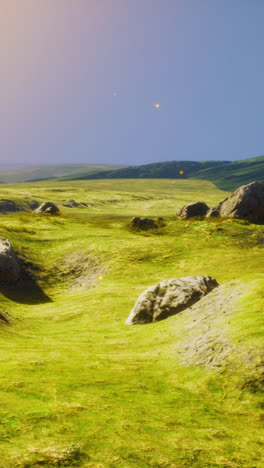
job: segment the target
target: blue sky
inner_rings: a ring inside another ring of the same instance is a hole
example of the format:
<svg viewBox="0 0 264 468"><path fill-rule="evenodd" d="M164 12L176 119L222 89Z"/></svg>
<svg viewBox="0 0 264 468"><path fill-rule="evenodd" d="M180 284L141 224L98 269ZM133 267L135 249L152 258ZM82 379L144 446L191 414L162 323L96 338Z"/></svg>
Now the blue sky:
<svg viewBox="0 0 264 468"><path fill-rule="evenodd" d="M57 0L4 0L0 22L0 44L2 78L0 88L0 150L1 164L91 163L140 164L165 160L203 160L208 159L235 160L264 154L263 110L264 106L264 2L259 0ZM160 103L160 109L155 108L155 103Z"/></svg>

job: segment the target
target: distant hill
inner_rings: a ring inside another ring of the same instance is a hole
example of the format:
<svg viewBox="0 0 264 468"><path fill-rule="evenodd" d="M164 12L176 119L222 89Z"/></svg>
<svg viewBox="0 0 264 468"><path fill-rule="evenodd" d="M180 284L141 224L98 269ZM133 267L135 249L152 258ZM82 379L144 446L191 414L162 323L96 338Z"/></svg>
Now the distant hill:
<svg viewBox="0 0 264 468"><path fill-rule="evenodd" d="M223 164L217 167L211 167L200 170L191 176L193 178L207 180L212 182L220 188L220 189L229 191L234 190L240 186L256 180L264 181L264 156L259 156L261 157L252 158Z"/></svg>
<svg viewBox="0 0 264 468"><path fill-rule="evenodd" d="M138 166L130 166L119 169L100 171L95 171L87 173L71 175L69 176L63 177L63 180L83 180L106 179L124 179L128 178L131 179L144 178L148 179L151 178L155 179L164 178L188 178L195 174L198 171L209 168L218 166L229 162L223 161L204 161L200 162L194 161L164 161L166 162L154 163Z"/></svg>
<svg viewBox="0 0 264 468"><path fill-rule="evenodd" d="M233 162L227 161L168 161L137 166L130 166L95 164L76 164L37 166L39 167L25 167L15 170L2 170L0 165L0 183L11 183L41 180L55 178L59 180L85 180L110 179L189 179L187 178L206 180L213 182L216 186L223 190L230 191L234 190L240 186L251 182L255 180L264 180L264 156L260 156L255 158L251 158Z"/></svg>
<svg viewBox="0 0 264 468"><path fill-rule="evenodd" d="M58 165L47 165L32 167L15 167L13 170L12 166L4 165L0 165L0 183L12 183L46 179L57 177L65 176L70 174L83 173L89 173L89 171L94 171L107 170L118 169L124 167L120 165L94 164L60 164Z"/></svg>
<svg viewBox="0 0 264 468"><path fill-rule="evenodd" d="M88 173L77 174L63 177L63 180L83 180L106 179L132 179L143 178L147 179L172 178L179 179L186 178L201 179L211 181L221 189L229 191L234 190L240 186L251 182L255 180L264 180L264 155L257 157L233 162L227 161L202 161L198 162L192 161L171 161L135 166L124 167L119 169L99 171L92 171Z"/></svg>

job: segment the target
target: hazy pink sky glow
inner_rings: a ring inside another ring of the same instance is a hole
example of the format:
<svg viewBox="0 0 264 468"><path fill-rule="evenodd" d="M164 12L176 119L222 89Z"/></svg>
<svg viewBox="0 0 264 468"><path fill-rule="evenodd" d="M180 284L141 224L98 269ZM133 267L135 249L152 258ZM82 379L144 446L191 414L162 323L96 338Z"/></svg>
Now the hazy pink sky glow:
<svg viewBox="0 0 264 468"><path fill-rule="evenodd" d="M264 40L264 3L259 0L223 0L219 2L210 0L0 0L0 51L1 69L0 92L0 163L70 163L74 162L136 164L166 160L237 159L264 154L263 130L264 80L263 50ZM155 103L160 103L160 109L155 108Z"/></svg>
<svg viewBox="0 0 264 468"><path fill-rule="evenodd" d="M96 52L94 45L99 39L96 33L96 23L100 14L99 2L78 0L1 0L0 33L1 81L0 95L1 99L1 146L7 158L14 156L15 160L19 155L19 150L28 150L29 156L38 137L43 145L50 145L50 150L54 151L59 138L63 138L63 133L67 131L67 114L74 109L76 92L80 84L81 76L82 54L85 46L85 59L95 66ZM89 86L93 86L96 81L96 75L89 70Z"/></svg>

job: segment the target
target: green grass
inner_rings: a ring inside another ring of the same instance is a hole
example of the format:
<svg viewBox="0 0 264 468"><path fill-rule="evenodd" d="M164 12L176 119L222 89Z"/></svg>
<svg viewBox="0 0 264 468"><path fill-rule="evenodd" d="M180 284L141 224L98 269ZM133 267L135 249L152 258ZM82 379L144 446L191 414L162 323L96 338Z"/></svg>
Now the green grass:
<svg viewBox="0 0 264 468"><path fill-rule="evenodd" d="M1 186L0 196L12 198L12 194L22 201L30 198L60 202L68 198L91 204L89 208L61 208L61 215L55 217L28 213L3 215L0 221L0 236L9 238L17 251L37 266L38 285L47 295L42 300L3 291L0 307L17 319L12 326L1 326L0 434L1 468L19 468L66 466L113 468L151 467L155 468L208 467L262 468L263 458L263 384L261 369L263 341L263 243L258 242L264 227L231 220L186 221L176 220L174 213L185 203L196 200L206 201L211 207L227 196L210 182L189 180L120 180L49 182ZM163 279L198 274L214 276L221 287L191 309L161 322L143 326L126 326L125 321L135 301L144 288ZM63 274L63 260L80 251L103 265L103 278L96 277L93 290L82 287L72 288L70 277ZM166 226L154 232L132 232L128 226L132 216L164 216ZM231 346L228 355L224 355L225 346Z"/></svg>

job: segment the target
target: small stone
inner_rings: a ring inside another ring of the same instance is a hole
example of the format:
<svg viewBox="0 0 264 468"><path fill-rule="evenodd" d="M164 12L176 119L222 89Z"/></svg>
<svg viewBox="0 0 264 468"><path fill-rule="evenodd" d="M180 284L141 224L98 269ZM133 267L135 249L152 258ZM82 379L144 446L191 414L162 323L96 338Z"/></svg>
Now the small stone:
<svg viewBox="0 0 264 468"><path fill-rule="evenodd" d="M150 218L149 218L136 217L132 218L130 225L135 229L142 230L156 229L159 227L155 222L154 220Z"/></svg>

